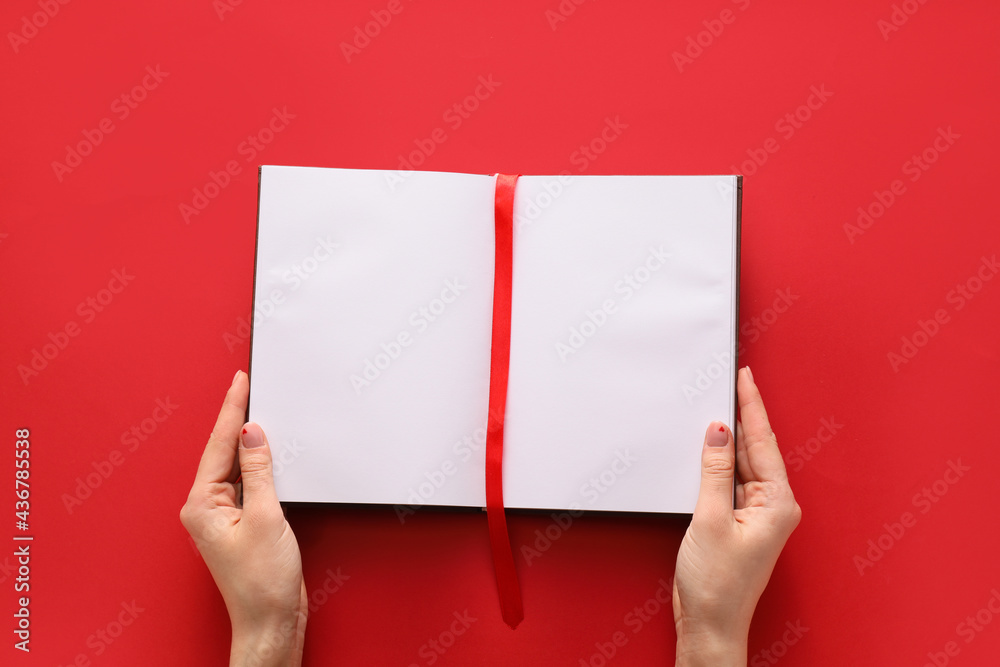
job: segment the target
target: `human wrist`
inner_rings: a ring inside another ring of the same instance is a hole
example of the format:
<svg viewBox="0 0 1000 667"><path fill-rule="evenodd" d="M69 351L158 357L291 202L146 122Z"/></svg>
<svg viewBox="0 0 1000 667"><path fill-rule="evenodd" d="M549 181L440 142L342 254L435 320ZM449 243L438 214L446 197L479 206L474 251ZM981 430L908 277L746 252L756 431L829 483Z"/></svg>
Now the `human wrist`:
<svg viewBox="0 0 1000 667"><path fill-rule="evenodd" d="M747 632L729 632L706 631L702 632L678 632L675 667L747 667Z"/></svg>
<svg viewBox="0 0 1000 667"><path fill-rule="evenodd" d="M233 626L230 667L297 667L301 664L302 650L298 625L299 617L263 619L252 624L234 622Z"/></svg>

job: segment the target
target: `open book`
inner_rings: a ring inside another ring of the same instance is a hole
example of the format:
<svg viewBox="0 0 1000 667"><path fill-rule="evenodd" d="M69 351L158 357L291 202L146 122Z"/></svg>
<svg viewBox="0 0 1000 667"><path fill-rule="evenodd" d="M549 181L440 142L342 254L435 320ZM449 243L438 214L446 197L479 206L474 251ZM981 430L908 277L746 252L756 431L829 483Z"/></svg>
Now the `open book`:
<svg viewBox="0 0 1000 667"><path fill-rule="evenodd" d="M494 175L265 166L260 171L251 358L250 418L264 427L272 447L278 496L282 501L485 506L484 465L490 370L494 265ZM700 479L700 454L706 426L714 419L734 426L741 181L739 176L562 176L520 176L515 190L510 350L503 461L503 503L510 508L693 512Z"/></svg>

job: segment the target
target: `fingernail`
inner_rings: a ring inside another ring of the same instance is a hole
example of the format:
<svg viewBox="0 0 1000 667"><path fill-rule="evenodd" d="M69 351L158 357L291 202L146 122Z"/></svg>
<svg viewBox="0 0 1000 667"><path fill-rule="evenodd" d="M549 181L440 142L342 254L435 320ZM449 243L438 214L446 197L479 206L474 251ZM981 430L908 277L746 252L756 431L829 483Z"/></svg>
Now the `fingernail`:
<svg viewBox="0 0 1000 667"><path fill-rule="evenodd" d="M706 440L706 444L711 447L721 447L726 446L728 439L728 433L727 433L724 425L719 422L714 422L710 425Z"/></svg>
<svg viewBox="0 0 1000 667"><path fill-rule="evenodd" d="M262 430L257 424L250 422L242 429L242 438L244 449L258 448L264 445L264 439Z"/></svg>
<svg viewBox="0 0 1000 667"><path fill-rule="evenodd" d="M745 366L748 377L751 381L752 382L754 382L753 375L751 370L749 366Z"/></svg>
<svg viewBox="0 0 1000 667"><path fill-rule="evenodd" d="M234 376L233 381L232 379L232 384L235 384L236 381L239 377L241 371L239 369Z"/></svg>

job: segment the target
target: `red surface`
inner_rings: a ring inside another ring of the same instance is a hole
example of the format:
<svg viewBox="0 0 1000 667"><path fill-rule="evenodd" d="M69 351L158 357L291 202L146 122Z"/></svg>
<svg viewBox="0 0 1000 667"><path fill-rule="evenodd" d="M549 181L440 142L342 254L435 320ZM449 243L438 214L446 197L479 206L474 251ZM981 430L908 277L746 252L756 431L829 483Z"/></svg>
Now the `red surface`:
<svg viewBox="0 0 1000 667"><path fill-rule="evenodd" d="M348 64L339 46L388 2L294 3L244 2L223 15L208 1L182 5L69 2L25 43L1 47L4 100L0 273L2 282L0 492L4 534L13 534L15 428L31 428L32 654L15 652L10 631L0 653L5 664L69 665L80 653L94 665L218 665L226 660L228 621L219 595L177 518L232 373L247 366L248 347L239 325L250 311L257 163L395 169L400 155L439 137L423 168L481 173L744 173L741 317L745 354L765 397L804 514L760 603L751 634L751 664L771 664L761 652L775 647L782 665L924 665L930 653L958 650L949 665L992 665L1000 649L1000 619L984 609L1000 582L996 509L999 280L974 283L982 259L1000 251L996 212L998 6L992 2L904 4L917 12L885 39L878 24L893 14L893 3L699 2L584 2L553 29L545 13L560 2L409 2ZM669 607L640 623L631 615L672 572L684 518L587 516L573 522L530 566L518 560L526 620L513 632L500 620L484 514L422 511L402 525L390 509L292 509L310 590L320 589L331 572L350 576L308 620L307 664L430 665L425 646L466 609L476 620L435 665L581 665L620 630L629 639L608 664L671 664L674 638ZM115 129L60 182L51 166L106 117ZM81 329L26 385L17 370L71 321ZM116 450L122 463L70 514L62 498ZM180 210L231 160L239 172L187 225ZM0 550L0 607L9 629L15 607L13 546ZM850 224L898 179L893 203L852 243L843 225ZM944 321L907 362L894 369L889 358L938 311ZM532 544L552 519L511 512L514 545ZM118 97L142 82L148 65L168 73L126 117ZM168 400L178 407L133 449L126 433ZM925 172L906 164L934 143L941 127L959 135ZM35 0L13 0L0 9L5 34L39 10ZM673 56L708 27L722 31L680 72ZM109 646L96 638L132 600L142 611ZM122 268L135 277L98 313L87 308ZM797 128L783 120L816 91L831 93ZM860 575L855 559L880 540L890 548ZM483 99L466 119L449 109L478 88ZM273 120L279 130L260 151L245 143ZM579 151L603 130L610 143L591 159ZM809 628L793 645L781 645L788 622ZM960 478L949 474L949 460L970 468ZM955 289L970 282L981 289L968 299ZM812 444L809 461L793 453Z"/></svg>

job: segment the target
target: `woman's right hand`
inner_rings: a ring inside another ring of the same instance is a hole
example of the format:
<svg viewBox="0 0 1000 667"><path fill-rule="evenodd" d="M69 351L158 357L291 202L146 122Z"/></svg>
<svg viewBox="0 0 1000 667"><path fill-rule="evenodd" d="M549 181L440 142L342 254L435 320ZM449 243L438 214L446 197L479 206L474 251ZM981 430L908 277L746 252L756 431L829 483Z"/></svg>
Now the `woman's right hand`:
<svg viewBox="0 0 1000 667"><path fill-rule="evenodd" d="M748 367L738 373L737 388L741 419L737 424L736 438L722 422L712 422L707 431L702 454L702 479L696 508L678 553L673 590L673 603L677 640L676 665L746 666L747 658L747 637L753 612L785 543L802 516L789 484L784 464L759 392ZM735 485L735 510L733 506L734 472L738 475Z"/></svg>

